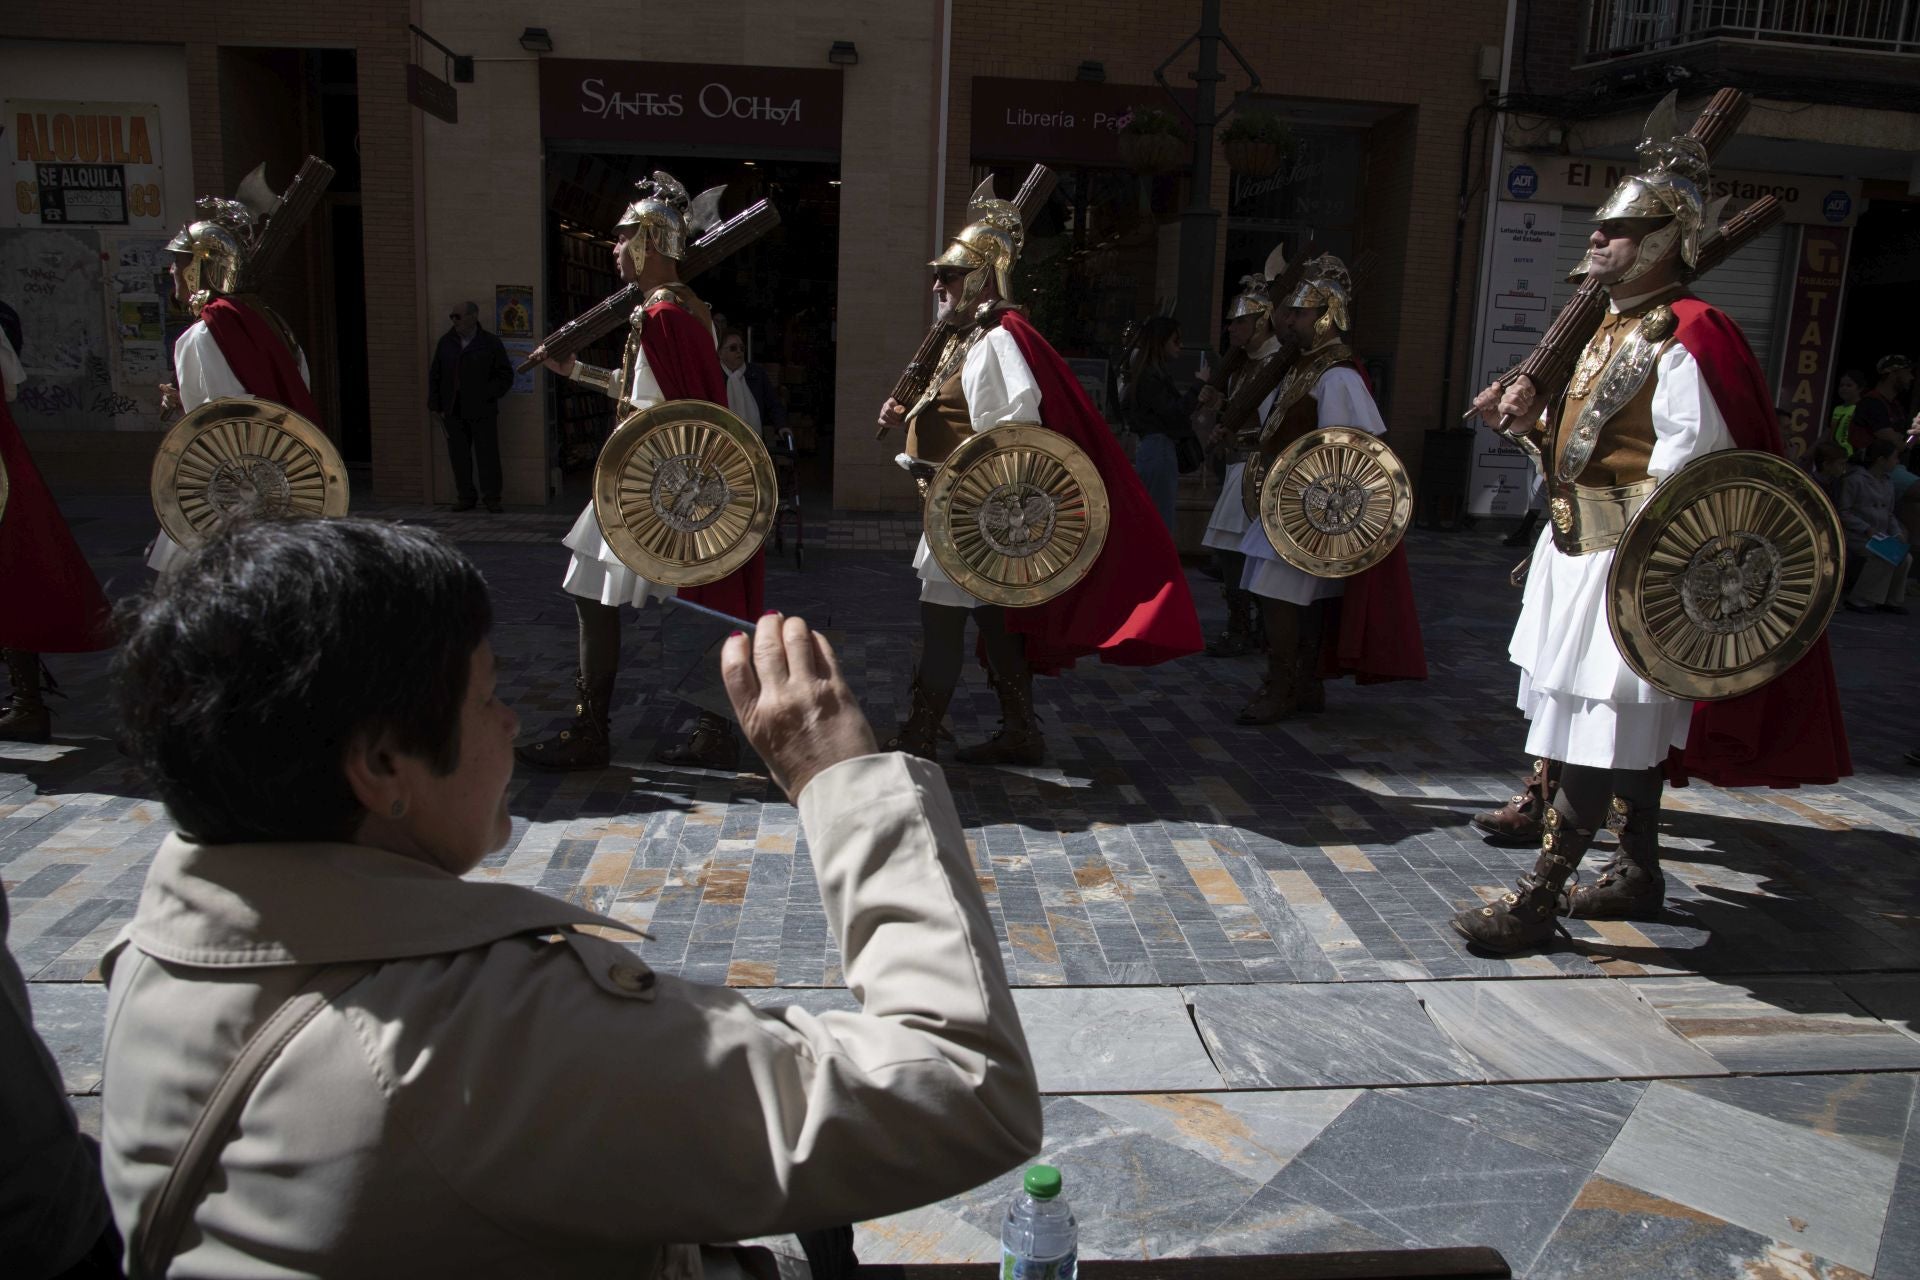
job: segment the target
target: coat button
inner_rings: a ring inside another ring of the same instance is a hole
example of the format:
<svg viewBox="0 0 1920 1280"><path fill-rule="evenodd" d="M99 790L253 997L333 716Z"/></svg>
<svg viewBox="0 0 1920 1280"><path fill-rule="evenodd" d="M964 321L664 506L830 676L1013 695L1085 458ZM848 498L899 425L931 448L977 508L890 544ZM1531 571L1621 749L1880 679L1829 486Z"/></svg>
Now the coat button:
<svg viewBox="0 0 1920 1280"><path fill-rule="evenodd" d="M637 993L650 989L655 981L652 972L635 965L626 963L616 963L609 967L609 978L616 987L624 991Z"/></svg>

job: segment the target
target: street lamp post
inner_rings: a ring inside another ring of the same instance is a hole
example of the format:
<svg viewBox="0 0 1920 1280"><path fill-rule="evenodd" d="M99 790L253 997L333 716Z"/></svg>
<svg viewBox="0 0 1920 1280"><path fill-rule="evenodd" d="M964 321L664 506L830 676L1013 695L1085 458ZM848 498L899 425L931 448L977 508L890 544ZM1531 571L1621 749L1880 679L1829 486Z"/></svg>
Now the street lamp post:
<svg viewBox="0 0 1920 1280"><path fill-rule="evenodd" d="M1194 127L1194 149L1189 200L1182 213L1175 317L1192 348L1210 344L1214 328L1214 256L1220 212L1211 206L1213 130L1237 106L1237 99L1223 111L1216 111L1217 87L1226 77L1219 70L1219 48L1223 43L1250 81L1247 92L1259 90L1261 80L1220 27L1221 0L1201 0L1200 28L1155 69L1154 77ZM1164 71L1191 46L1198 45L1198 66L1189 76L1196 84L1194 110L1189 112L1167 83Z"/></svg>

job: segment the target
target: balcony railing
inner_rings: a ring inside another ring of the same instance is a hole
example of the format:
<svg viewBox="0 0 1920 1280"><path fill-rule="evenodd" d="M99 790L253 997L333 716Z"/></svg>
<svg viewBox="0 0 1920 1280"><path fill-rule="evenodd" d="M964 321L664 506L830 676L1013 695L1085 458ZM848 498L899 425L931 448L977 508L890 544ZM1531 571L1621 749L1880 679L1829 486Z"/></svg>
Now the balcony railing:
<svg viewBox="0 0 1920 1280"><path fill-rule="evenodd" d="M1618 57L1719 39L1727 39L1920 55L1920 0L1591 0L1586 33L1586 54L1591 60Z"/></svg>

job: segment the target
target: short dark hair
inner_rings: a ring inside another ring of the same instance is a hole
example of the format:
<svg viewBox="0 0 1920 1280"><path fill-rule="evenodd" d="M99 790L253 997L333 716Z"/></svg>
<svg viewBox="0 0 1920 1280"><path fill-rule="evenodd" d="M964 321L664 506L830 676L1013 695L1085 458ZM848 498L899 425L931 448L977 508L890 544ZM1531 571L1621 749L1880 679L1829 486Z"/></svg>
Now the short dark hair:
<svg viewBox="0 0 1920 1280"><path fill-rule="evenodd" d="M1864 458L1869 464L1882 458L1894 456L1898 451L1899 447L1895 440L1882 437L1877 432L1875 438L1871 439L1864 449Z"/></svg>
<svg viewBox="0 0 1920 1280"><path fill-rule="evenodd" d="M183 835L200 843L351 839L365 814L343 773L344 754L356 735L388 733L401 750L424 757L442 775L458 761L460 717L472 654L491 629L491 606L483 578L465 555L431 531L366 518L237 521L208 540L122 611L124 642L114 665L126 747L144 769Z"/></svg>

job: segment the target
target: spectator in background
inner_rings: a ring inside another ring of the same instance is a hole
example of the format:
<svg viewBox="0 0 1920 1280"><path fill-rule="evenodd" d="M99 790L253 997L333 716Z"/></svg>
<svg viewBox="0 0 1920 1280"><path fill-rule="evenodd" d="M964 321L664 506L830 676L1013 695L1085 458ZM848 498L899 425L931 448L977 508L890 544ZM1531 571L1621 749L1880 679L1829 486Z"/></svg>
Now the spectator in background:
<svg viewBox="0 0 1920 1280"><path fill-rule="evenodd" d="M1837 509L1841 499L1841 490L1849 470L1848 463L1848 454L1844 447L1834 441L1822 440L1815 445L1812 455L1810 469L1814 478Z"/></svg>
<svg viewBox="0 0 1920 1280"><path fill-rule="evenodd" d="M1850 428L1849 437L1857 454L1867 449L1870 442L1884 429L1900 430L1906 419L1903 398L1913 384L1914 376L1911 361L1905 355L1887 355L1876 363L1877 382L1857 403Z"/></svg>
<svg viewBox="0 0 1920 1280"><path fill-rule="evenodd" d="M1830 429L1832 438L1850 459L1854 451L1850 433L1851 422L1858 402L1868 384L1866 375L1863 371L1855 369L1842 372L1837 384L1837 393L1840 403L1833 408L1830 417Z"/></svg>
<svg viewBox="0 0 1920 1280"><path fill-rule="evenodd" d="M453 327L440 339L429 373L429 410L444 431L458 498L453 511L471 511L481 499L489 512L501 511L502 472L498 443L498 401L512 388L514 375L503 344L498 337L480 327L478 304L469 301L456 305L448 315ZM478 472L477 494L474 472Z"/></svg>
<svg viewBox="0 0 1920 1280"><path fill-rule="evenodd" d="M1885 438L1876 438L1865 448L1865 465L1853 467L1844 480L1839 508L1849 554L1861 566L1856 580L1844 603L1848 611L1905 614L1909 612L1903 603L1912 557L1906 542L1906 533L1896 517L1894 507L1894 488L1890 476L1896 464L1896 445ZM1897 559L1890 559L1868 546L1872 541L1884 538L1894 539L1898 545L1893 548Z"/></svg>
<svg viewBox="0 0 1920 1280"><path fill-rule="evenodd" d="M718 349L719 360L726 377L728 408L750 426L759 432L770 450L775 450L786 427L786 411L776 387L763 366L748 361L744 332L737 330L723 330Z"/></svg>
<svg viewBox="0 0 1920 1280"><path fill-rule="evenodd" d="M1192 434L1190 418L1197 404L1197 387L1183 393L1176 385L1169 367L1183 349L1176 319L1156 315L1142 322L1127 360L1127 377L1122 408L1125 421L1140 440L1133 463L1153 504L1171 533L1174 529L1179 476L1178 441Z"/></svg>

